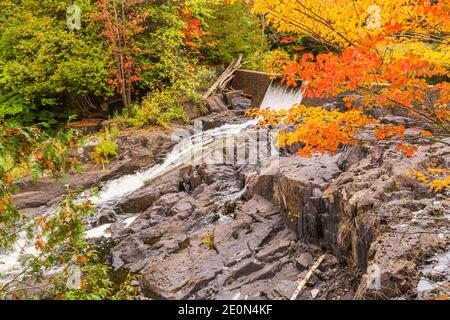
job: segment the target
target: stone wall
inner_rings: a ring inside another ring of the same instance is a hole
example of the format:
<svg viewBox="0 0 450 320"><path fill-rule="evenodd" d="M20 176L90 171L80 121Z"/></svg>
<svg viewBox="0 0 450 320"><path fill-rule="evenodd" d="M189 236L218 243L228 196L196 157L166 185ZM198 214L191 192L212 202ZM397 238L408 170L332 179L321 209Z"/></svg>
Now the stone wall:
<svg viewBox="0 0 450 320"><path fill-rule="evenodd" d="M271 82L273 77L281 78L281 75L255 71L251 70L241 69L237 70L232 81L231 85L232 89L238 90L242 90L244 93L252 96L252 107L259 107L263 100L267 90ZM317 98L304 98L302 103L307 106L319 106L324 104L333 102L338 99L334 97L329 99Z"/></svg>
<svg viewBox="0 0 450 320"><path fill-rule="evenodd" d="M277 75L261 72L254 71L250 70L241 69L237 70L232 81L231 86L234 90L242 90L244 93L252 96L252 107L259 107L264 98L266 92L271 82L271 76L277 76Z"/></svg>

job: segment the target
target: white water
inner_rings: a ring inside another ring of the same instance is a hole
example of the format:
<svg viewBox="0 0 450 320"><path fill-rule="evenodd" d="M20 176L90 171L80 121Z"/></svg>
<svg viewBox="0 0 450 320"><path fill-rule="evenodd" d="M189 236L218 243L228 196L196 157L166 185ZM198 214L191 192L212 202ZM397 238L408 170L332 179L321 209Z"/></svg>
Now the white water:
<svg viewBox="0 0 450 320"><path fill-rule="evenodd" d="M19 261L20 256L25 255L34 255L38 253L34 246L30 246L27 242L25 232L19 235L19 239L12 249L10 254L0 255L0 275L5 276L21 271L21 265ZM1 278L0 283L1 285Z"/></svg>
<svg viewBox="0 0 450 320"><path fill-rule="evenodd" d="M267 90L263 100L261 104L261 109L265 109L268 108L272 110L290 109L293 106L301 103L303 95L302 92L302 87L295 88L291 87L289 88L280 84L278 80L272 80L272 81Z"/></svg>
<svg viewBox="0 0 450 320"><path fill-rule="evenodd" d="M90 197L82 196L82 199L89 199L98 208L104 205L111 205L126 196L136 191L152 180L184 164L191 163L193 158L196 153L201 152L204 158L212 150L208 150L209 145L216 140L231 137L236 137L245 129L251 125L256 124L257 120L252 120L241 124L227 124L220 127L202 132L186 138L180 141L167 156L166 160L162 163L143 171L128 175L109 181L98 195ZM294 105L301 103L302 95L300 89L288 89L279 85L273 81L267 91L264 99L261 108L270 108L275 110L284 109L288 109ZM37 250L22 237L10 252L4 254L0 254L0 275L7 276L20 271L21 266L19 260L20 256L24 253L29 254L37 254ZM109 232L110 223L86 231L86 237L91 239L103 237L107 238L111 236ZM127 229L138 215L128 218L122 221ZM245 189L238 193L231 196L239 197L245 191Z"/></svg>
<svg viewBox="0 0 450 320"><path fill-rule="evenodd" d="M190 163L195 154L203 150L215 139L221 139L238 135L244 129L257 122L252 120L241 124L227 124L218 128L205 131L184 139L174 147L162 164L156 165L144 171L124 176L114 180L109 181L98 196L91 198L91 200L96 206L106 203L110 201L119 199L141 188L148 182L158 177L183 164Z"/></svg>

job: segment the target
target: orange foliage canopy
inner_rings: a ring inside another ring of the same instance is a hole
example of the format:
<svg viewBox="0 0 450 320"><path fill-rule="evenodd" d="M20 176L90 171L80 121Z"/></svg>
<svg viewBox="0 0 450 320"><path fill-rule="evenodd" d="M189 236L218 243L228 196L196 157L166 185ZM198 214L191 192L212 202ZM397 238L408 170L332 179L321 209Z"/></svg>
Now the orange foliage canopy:
<svg viewBox="0 0 450 320"><path fill-rule="evenodd" d="M363 127L375 123L374 119L364 115L361 110L354 109L347 112L340 112L336 110L328 111L320 107L308 107L300 105L286 111L285 109L278 112L268 109L258 111L253 114L261 116L260 125L275 125L282 122L280 133L278 137L278 147L284 147L289 146L299 142L303 145L299 151L300 156L310 157L312 153L317 152L333 154L340 144L356 143L354 136L362 131Z"/></svg>
<svg viewBox="0 0 450 320"><path fill-rule="evenodd" d="M267 111L257 113L266 118L266 122L281 121L286 125L292 124L295 130L281 133L280 143L289 145L301 143L300 154L307 155L313 152L324 152L331 153L342 144L352 142L363 127L376 122L364 114L370 108L380 108L391 107L401 114L418 119L432 126L432 130L422 132L422 139L450 135L450 85L448 81L450 64L450 0L425 1L387 0L383 1L323 0L253 0L254 11L266 15L268 21L281 31L306 35L329 48L329 52L316 55L305 52L288 62L283 69L283 81L290 86L296 86L299 78L305 83L305 95L311 97L329 97L348 92L356 93L362 97L357 108L351 98L344 103L348 110L335 111L297 106L286 113L277 117ZM380 140L395 136L402 138L406 128L399 126L381 126L374 133ZM412 157L415 148L406 144L399 144L397 149Z"/></svg>

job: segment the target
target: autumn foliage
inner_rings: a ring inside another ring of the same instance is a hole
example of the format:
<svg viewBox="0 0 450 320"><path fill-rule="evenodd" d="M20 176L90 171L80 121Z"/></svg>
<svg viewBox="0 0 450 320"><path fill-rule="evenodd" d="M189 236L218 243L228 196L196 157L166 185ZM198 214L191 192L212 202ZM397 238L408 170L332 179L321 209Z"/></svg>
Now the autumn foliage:
<svg viewBox="0 0 450 320"><path fill-rule="evenodd" d="M108 80L110 85L115 88L121 94L124 105L127 106L132 103L132 93L133 83L140 80L140 75L143 69L149 67L144 65L139 65L132 55L141 50L135 43L135 36L141 33L145 30L145 24L148 17L148 12L140 10L140 5L144 4L144 0L123 0L119 1L99 0L95 3L100 12L92 14L92 18L102 26L102 34L105 38L109 47L114 62L110 70L113 77Z"/></svg>
<svg viewBox="0 0 450 320"><path fill-rule="evenodd" d="M299 151L300 156L310 157L315 152L325 153L333 155L338 147L342 144L346 144L357 143L353 137L358 133L366 126L375 123L374 119L364 115L361 110L354 109L347 112L340 112L336 110L327 111L320 107L308 107L300 105L288 110L282 110L278 112L268 109L263 110L256 113L263 118L259 121L261 125L275 125L282 123L278 140L278 146L283 147L290 146L300 142L302 146ZM347 124L342 127L342 123Z"/></svg>
<svg viewBox="0 0 450 320"><path fill-rule="evenodd" d="M290 86L297 86L298 80L302 79L304 94L308 97L331 97L346 93L352 93L345 101L345 110L334 111L296 106L276 120L284 122L280 140L282 145L300 144L300 154L308 155L314 152L333 153L340 145L352 142L364 126L377 124L367 113L373 108L381 110L388 108L395 113L415 119L424 129L414 129L422 132L421 137L425 139L434 139L450 135L450 84L448 80L450 64L450 2L446 0L429 1L423 0L417 1L331 0L254 0L253 11L263 14L278 31L307 36L328 52L315 55L305 51L283 65L283 81ZM378 126L374 133L380 140L391 137L400 139L397 149L412 157L416 148L403 139L405 126ZM269 122L273 121L274 115L266 111L259 113ZM292 131L283 131L287 126Z"/></svg>

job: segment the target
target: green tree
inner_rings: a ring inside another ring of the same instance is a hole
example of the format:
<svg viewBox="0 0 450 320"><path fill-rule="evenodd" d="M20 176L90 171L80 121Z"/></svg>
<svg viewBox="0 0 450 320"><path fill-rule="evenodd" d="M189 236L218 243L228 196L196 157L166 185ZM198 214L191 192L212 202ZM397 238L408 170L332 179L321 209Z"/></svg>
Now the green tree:
<svg viewBox="0 0 450 320"><path fill-rule="evenodd" d="M106 84L108 59L104 54L104 45L98 34L98 27L85 18L94 8L88 0L76 2L82 11L82 30L69 31L66 25L66 17L67 1L57 0L34 1L30 0L15 1L5 0L0 3L0 119L11 118L24 123L45 122L50 125L55 124L62 114L66 116L82 105L86 105L89 97L106 97L112 95L112 89Z"/></svg>
<svg viewBox="0 0 450 320"><path fill-rule="evenodd" d="M266 38L263 33L262 25L259 18L251 14L248 5L240 2L233 3L235 4L221 3L212 6L213 12L212 16L206 20L207 28L207 32L211 34L205 37L205 43L208 44L205 51L208 58L220 63L226 64L231 62L241 53L246 61L255 57L254 56L267 50L268 46Z"/></svg>

